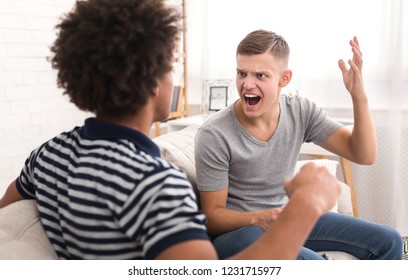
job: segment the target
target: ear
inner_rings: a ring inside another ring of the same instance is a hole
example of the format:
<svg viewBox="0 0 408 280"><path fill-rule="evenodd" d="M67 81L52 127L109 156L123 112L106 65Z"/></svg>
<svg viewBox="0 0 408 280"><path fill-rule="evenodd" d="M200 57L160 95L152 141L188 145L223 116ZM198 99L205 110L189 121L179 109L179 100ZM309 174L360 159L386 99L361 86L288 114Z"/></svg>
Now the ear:
<svg viewBox="0 0 408 280"><path fill-rule="evenodd" d="M153 89L152 94L153 96L157 97L159 95L160 89L159 91L159 86L157 86Z"/></svg>
<svg viewBox="0 0 408 280"><path fill-rule="evenodd" d="M291 82L292 75L292 71L288 69L286 70L284 70L282 74L280 79L279 84L280 87L284 87L289 84L290 80Z"/></svg>

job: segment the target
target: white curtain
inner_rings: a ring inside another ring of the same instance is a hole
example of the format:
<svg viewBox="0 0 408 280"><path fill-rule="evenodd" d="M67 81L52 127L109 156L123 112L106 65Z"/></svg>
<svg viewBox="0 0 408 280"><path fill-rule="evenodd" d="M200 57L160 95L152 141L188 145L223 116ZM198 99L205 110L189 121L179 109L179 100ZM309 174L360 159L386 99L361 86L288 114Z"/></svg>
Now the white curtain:
<svg viewBox="0 0 408 280"><path fill-rule="evenodd" d="M363 54L364 64L363 72L366 89L376 124L379 150L377 162L371 166L352 165L360 214L362 218L392 226L399 230L403 236L408 236L408 68L408 3L404 0L308 0L289 0L285 1L253 0L249 3L244 0L207 0L204 6L206 11L202 20L205 32L201 48L206 50L202 60L202 79L235 79L235 49L239 41L250 31L260 28L272 30L284 36L291 46L291 57L290 64L295 76L287 90L298 90L300 94L309 98L339 117L352 117L352 104L348 93L344 88L336 60L341 58L347 61L352 56L348 42L354 35L358 37Z"/></svg>
<svg viewBox="0 0 408 280"><path fill-rule="evenodd" d="M373 199L363 200L370 210L365 213L368 218L395 226L404 236L408 236L408 147L408 116L407 112L408 88L408 55L407 51L408 45L408 1L400 0L393 1L389 0L382 3L384 14L384 24L381 32L382 36L381 41L383 50L380 54L380 68L384 74L385 90L382 94L388 98L383 124L379 115L377 117L380 151L378 160L371 173L378 175L374 177L385 182L381 185L375 185L370 191L370 184L364 185L367 193L378 197L377 202ZM365 197L362 192L360 197Z"/></svg>

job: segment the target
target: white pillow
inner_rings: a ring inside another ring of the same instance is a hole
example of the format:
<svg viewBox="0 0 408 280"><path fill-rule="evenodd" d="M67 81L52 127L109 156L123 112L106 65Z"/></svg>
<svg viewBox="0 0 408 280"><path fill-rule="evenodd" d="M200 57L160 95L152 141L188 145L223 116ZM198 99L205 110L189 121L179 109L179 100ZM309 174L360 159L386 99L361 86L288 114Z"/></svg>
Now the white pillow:
<svg viewBox="0 0 408 280"><path fill-rule="evenodd" d="M57 255L52 247L50 242L45 233L39 218L39 215L36 206L36 200L23 200L11 204L1 209L0 210L0 259L16 260L23 259L28 259L32 260L39 259L57 259Z"/></svg>
<svg viewBox="0 0 408 280"><path fill-rule="evenodd" d="M299 160L296 165L294 174L298 173L301 167L310 162L312 162L316 164L318 166L323 166L327 168L329 172L335 176L336 176L337 172L338 161L331 160L325 159L316 159L314 160Z"/></svg>
<svg viewBox="0 0 408 280"><path fill-rule="evenodd" d="M196 175L194 153L194 139L200 125L191 125L183 129L172 132L153 138L153 141L157 144L160 149L162 158L174 163L182 169L187 175L189 179L195 190L196 190Z"/></svg>
<svg viewBox="0 0 408 280"><path fill-rule="evenodd" d="M313 160L302 160L298 161L295 167L295 171L294 174L298 173L301 168L306 164L310 162L312 162L316 164L318 166L322 166L326 167L331 174L335 176L336 176L337 172L338 161L331 160L325 159L317 159ZM338 212L338 202L336 202L334 206L330 211L333 212Z"/></svg>

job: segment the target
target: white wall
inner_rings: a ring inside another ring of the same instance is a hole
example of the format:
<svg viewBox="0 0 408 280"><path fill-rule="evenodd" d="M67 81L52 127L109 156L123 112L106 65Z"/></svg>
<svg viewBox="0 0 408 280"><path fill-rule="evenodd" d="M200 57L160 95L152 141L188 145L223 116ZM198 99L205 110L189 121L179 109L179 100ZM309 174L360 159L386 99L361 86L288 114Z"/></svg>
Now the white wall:
<svg viewBox="0 0 408 280"><path fill-rule="evenodd" d="M77 124L81 124L85 116L69 103L56 86L56 76L46 58L50 53L48 48L55 38L53 27L58 23L58 17L72 6L75 0L0 0L0 196L8 185L18 174L29 152L39 144L63 130L68 129Z"/></svg>

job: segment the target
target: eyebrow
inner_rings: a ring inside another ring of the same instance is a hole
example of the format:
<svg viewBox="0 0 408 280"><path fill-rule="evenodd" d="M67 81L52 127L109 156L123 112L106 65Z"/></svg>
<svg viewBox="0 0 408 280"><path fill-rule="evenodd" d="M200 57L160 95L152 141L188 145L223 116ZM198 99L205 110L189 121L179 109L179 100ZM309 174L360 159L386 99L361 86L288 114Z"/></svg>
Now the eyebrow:
<svg viewBox="0 0 408 280"><path fill-rule="evenodd" d="M236 69L237 72L242 72L254 74L265 74L267 73L271 74L274 72L270 70L266 70L252 71L248 71L243 69L237 68Z"/></svg>

